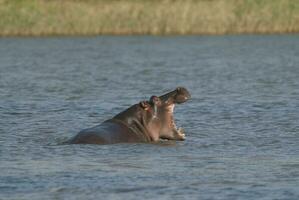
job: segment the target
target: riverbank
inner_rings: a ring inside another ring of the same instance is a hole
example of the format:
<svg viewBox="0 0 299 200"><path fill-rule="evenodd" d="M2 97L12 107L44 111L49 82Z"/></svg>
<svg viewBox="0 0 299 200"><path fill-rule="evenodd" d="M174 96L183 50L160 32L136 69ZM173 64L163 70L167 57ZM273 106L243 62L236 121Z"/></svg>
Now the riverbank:
<svg viewBox="0 0 299 200"><path fill-rule="evenodd" d="M70 0L66 1L52 0L0 0L0 36L32 36L55 35L99 35L108 34L119 35L140 34L163 35L176 34L180 35L187 34L233 34L256 33L299 33L299 5L296 0L200 0L166 0L162 1L152 0L134 0L114 1L102 0L98 1L92 0Z"/></svg>

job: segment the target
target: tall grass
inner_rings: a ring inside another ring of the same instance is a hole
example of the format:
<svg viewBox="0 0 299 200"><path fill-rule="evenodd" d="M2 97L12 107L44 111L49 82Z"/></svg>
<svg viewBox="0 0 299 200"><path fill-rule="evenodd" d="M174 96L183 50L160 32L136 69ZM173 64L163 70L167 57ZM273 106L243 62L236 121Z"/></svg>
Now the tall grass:
<svg viewBox="0 0 299 200"><path fill-rule="evenodd" d="M299 32L299 5L298 0L159 0L84 0L0 0L0 36L25 35L86 35L109 34L192 34L218 34L241 33L290 33Z"/></svg>

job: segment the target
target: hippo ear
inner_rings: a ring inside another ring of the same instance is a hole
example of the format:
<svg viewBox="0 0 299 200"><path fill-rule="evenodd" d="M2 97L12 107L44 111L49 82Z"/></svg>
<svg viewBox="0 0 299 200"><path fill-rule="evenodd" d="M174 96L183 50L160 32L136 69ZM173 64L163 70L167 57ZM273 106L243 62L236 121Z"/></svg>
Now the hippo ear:
<svg viewBox="0 0 299 200"><path fill-rule="evenodd" d="M145 110L148 110L150 106L148 102L146 101L142 101L138 104Z"/></svg>

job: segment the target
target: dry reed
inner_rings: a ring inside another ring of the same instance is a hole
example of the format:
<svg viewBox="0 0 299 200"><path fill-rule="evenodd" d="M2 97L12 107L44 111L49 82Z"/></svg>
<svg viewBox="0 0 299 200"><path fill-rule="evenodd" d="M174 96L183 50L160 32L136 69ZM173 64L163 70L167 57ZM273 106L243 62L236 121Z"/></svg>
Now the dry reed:
<svg viewBox="0 0 299 200"><path fill-rule="evenodd" d="M163 0L159 1L155 0L101 0L97 1L93 0L66 0L62 1L58 0L0 0L0 36L30 35L31 36L54 35L87 35L110 34L151 34L156 35L179 34L228 34L251 33L299 33L299 5L298 0Z"/></svg>

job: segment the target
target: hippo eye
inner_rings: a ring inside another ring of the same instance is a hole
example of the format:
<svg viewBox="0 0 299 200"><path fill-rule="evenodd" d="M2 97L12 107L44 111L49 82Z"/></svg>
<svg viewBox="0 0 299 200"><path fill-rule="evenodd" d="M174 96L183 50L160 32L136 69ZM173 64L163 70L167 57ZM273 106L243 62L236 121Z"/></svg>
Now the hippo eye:
<svg viewBox="0 0 299 200"><path fill-rule="evenodd" d="M157 106L161 105L161 101L159 97L155 96L153 96L150 98L150 102L155 105L159 105Z"/></svg>
<svg viewBox="0 0 299 200"><path fill-rule="evenodd" d="M153 99L154 102L158 102L159 100L160 99L156 96L154 96Z"/></svg>
<svg viewBox="0 0 299 200"><path fill-rule="evenodd" d="M153 96L150 98L150 102L156 102L156 101L158 97L157 96Z"/></svg>

